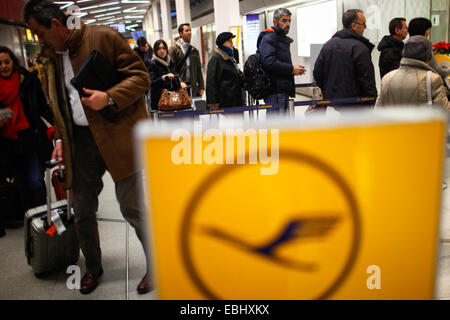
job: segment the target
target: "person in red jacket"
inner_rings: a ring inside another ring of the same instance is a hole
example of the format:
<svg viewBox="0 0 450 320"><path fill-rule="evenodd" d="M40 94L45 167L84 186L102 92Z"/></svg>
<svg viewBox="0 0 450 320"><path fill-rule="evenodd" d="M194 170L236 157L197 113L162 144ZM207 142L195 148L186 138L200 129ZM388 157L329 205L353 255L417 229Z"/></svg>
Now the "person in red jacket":
<svg viewBox="0 0 450 320"><path fill-rule="evenodd" d="M47 125L42 121L43 117L50 125L53 121L52 114L41 88L41 84L37 77L35 72L30 72L19 64L18 59L8 47L0 46L0 177L0 199L7 191L12 198L12 188L17 189L19 200L13 198L0 200L0 219L9 214L7 218L11 222L23 223L23 215L26 210L45 204L46 200L46 190L43 175L43 163L49 160L53 147L47 136Z"/></svg>

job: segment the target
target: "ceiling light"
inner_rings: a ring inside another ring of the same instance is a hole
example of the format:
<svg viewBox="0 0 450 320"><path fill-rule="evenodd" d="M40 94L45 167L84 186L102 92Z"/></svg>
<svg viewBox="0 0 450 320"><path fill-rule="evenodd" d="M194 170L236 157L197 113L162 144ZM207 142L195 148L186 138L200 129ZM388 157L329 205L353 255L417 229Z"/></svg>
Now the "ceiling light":
<svg viewBox="0 0 450 320"><path fill-rule="evenodd" d="M108 16L112 15L119 14L122 12L120 11L114 11L116 12L111 12L104 14L104 16Z"/></svg>
<svg viewBox="0 0 450 320"><path fill-rule="evenodd" d="M98 8L98 6L96 5L92 6L79 8L81 9L79 10L85 10Z"/></svg>
<svg viewBox="0 0 450 320"><path fill-rule="evenodd" d="M111 19L109 18L114 18L114 16L110 17L103 17L98 19L99 21L104 20Z"/></svg>
<svg viewBox="0 0 450 320"><path fill-rule="evenodd" d="M140 3L147 4L151 2L147 0L148 1L140 0L122 0L121 2L125 4L138 4Z"/></svg>
<svg viewBox="0 0 450 320"><path fill-rule="evenodd" d="M81 18L89 14L87 13L72 13L73 15L78 17Z"/></svg>
<svg viewBox="0 0 450 320"><path fill-rule="evenodd" d="M108 11L108 9L101 9L103 10L90 11L89 14L92 14L104 12Z"/></svg>
<svg viewBox="0 0 450 320"><path fill-rule="evenodd" d="M129 13L134 12L146 12L146 10L137 10L136 11L137 7L132 7L134 8L131 8L123 10L123 12L131 12Z"/></svg>
<svg viewBox="0 0 450 320"><path fill-rule="evenodd" d="M54 2L54 3L59 4L63 4L65 5L60 7L61 10L66 8L74 4L76 2L72 1L57 1L59 2Z"/></svg>
<svg viewBox="0 0 450 320"><path fill-rule="evenodd" d="M108 6L116 4L119 4L119 2L117 1L113 2L104 4L100 4L97 6L101 7Z"/></svg>
<svg viewBox="0 0 450 320"><path fill-rule="evenodd" d="M108 8L94 11L90 11L90 14L98 13L103 12L117 10L122 8L120 7L114 7L112 8Z"/></svg>

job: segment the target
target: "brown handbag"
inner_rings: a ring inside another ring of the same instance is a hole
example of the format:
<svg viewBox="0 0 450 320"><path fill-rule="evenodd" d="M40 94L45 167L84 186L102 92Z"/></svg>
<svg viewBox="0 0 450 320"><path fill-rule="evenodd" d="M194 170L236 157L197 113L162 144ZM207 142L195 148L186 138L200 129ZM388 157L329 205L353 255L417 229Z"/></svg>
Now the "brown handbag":
<svg viewBox="0 0 450 320"><path fill-rule="evenodd" d="M169 91L166 89L164 89L159 100L158 105L158 109L162 111L171 111L178 110L187 109L191 108L192 102L190 97L188 94L186 89L180 89L176 91Z"/></svg>

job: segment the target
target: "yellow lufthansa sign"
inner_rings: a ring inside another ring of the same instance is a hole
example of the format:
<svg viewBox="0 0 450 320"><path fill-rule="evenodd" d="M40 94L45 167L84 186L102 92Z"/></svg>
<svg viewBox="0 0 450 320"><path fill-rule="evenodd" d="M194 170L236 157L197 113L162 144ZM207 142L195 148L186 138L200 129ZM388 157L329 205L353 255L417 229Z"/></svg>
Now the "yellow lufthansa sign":
<svg viewBox="0 0 450 320"><path fill-rule="evenodd" d="M241 27L242 26L230 26L229 28L229 32L236 36L232 39L233 43L233 46L237 49L239 50L240 39Z"/></svg>
<svg viewBox="0 0 450 320"><path fill-rule="evenodd" d="M138 131L142 160L148 177L147 196L149 203L149 225L156 283L160 299L433 299L436 270L442 171L444 154L445 122L441 114L433 112L419 112L407 118L371 115L356 121L321 123L317 128L301 129L298 124L281 122L263 128L203 129L198 123L187 129L177 122L172 129L149 129L150 123L140 124Z"/></svg>

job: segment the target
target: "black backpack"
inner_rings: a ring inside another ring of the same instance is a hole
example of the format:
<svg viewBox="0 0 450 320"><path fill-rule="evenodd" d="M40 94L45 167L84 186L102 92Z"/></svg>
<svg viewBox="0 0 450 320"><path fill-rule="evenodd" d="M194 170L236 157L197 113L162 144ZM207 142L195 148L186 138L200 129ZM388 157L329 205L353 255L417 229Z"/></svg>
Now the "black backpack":
<svg viewBox="0 0 450 320"><path fill-rule="evenodd" d="M244 89L248 91L251 96L256 100L261 100L268 96L270 93L271 82L268 74L263 68L260 61L260 55L258 51L256 54L250 55L245 63L244 68Z"/></svg>

